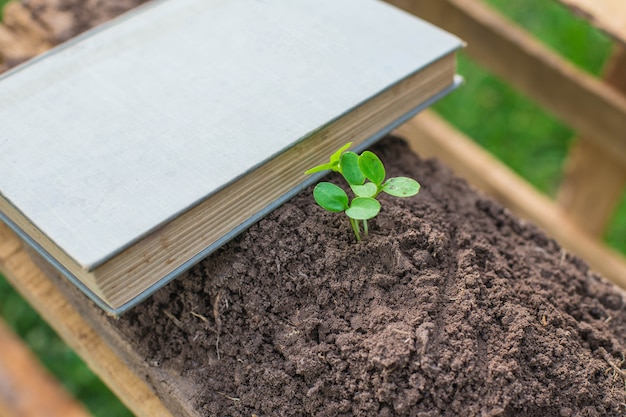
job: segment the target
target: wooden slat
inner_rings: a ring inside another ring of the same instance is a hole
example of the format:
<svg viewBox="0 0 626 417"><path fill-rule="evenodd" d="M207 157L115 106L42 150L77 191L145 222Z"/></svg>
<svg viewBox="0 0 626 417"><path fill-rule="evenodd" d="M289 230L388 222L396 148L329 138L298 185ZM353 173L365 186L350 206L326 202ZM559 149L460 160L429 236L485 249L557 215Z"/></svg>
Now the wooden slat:
<svg viewBox="0 0 626 417"><path fill-rule="evenodd" d="M581 228L595 237L601 237L611 219L615 209L623 194L626 183L626 165L613 155L597 145L591 138L581 137L573 146L569 154L563 181L559 190L558 201L575 223ZM626 94L626 49L620 45L616 45L610 60L606 65L604 77L607 83L622 93Z"/></svg>
<svg viewBox="0 0 626 417"><path fill-rule="evenodd" d="M532 36L478 0L389 0L389 2L426 19L458 35L468 42L467 52L478 61L528 95L584 135L591 138L608 153L615 155L619 160L626 164L626 98L596 78L584 73L540 43Z"/></svg>
<svg viewBox="0 0 626 417"><path fill-rule="evenodd" d="M571 220L590 235L596 238L601 238L607 226L611 220L616 207L622 196L626 182L626 170L623 164L603 149L596 146L595 142L582 136L572 147L569 153L564 176L557 198L559 203Z"/></svg>
<svg viewBox="0 0 626 417"><path fill-rule="evenodd" d="M413 149L423 156L436 156L445 162L455 171L475 186L493 197L519 215L533 222L557 240L567 250L586 260L593 268L615 284L626 289L626 259L589 236L576 227L564 214L563 210L551 200L536 190L512 171L465 136L451 127L432 112L426 111L398 129L397 133L407 139Z"/></svg>
<svg viewBox="0 0 626 417"><path fill-rule="evenodd" d="M157 397L149 386L129 369L107 344L85 321L33 261L22 245L20 240L5 224L0 222L0 270L8 280L74 350L83 358L88 365L138 417L173 417Z"/></svg>
<svg viewBox="0 0 626 417"><path fill-rule="evenodd" d="M626 44L626 2L623 0L558 0L562 3L569 7L599 28L622 43Z"/></svg>
<svg viewBox="0 0 626 417"><path fill-rule="evenodd" d="M0 415L7 417L86 417L90 415L84 407L78 403L40 363L27 347L8 327L0 318L0 411Z"/></svg>

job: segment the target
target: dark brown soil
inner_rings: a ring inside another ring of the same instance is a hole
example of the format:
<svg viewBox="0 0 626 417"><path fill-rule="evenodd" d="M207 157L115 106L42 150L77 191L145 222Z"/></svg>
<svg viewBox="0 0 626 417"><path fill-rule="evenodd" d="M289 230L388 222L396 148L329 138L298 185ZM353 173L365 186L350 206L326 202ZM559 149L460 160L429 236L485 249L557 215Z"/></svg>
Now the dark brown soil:
<svg viewBox="0 0 626 417"><path fill-rule="evenodd" d="M511 216L505 209L473 191L436 162L419 160L400 140L387 140L376 150L387 164L389 176L415 176L424 186L418 197L406 199L383 198L383 211L372 224L370 237L360 244L354 241L346 216L326 212L316 206L308 189L143 304L119 319L121 332L151 365L194 382L196 407L206 416L356 416L626 416L623 354L626 349L626 319L624 295L532 226Z"/></svg>

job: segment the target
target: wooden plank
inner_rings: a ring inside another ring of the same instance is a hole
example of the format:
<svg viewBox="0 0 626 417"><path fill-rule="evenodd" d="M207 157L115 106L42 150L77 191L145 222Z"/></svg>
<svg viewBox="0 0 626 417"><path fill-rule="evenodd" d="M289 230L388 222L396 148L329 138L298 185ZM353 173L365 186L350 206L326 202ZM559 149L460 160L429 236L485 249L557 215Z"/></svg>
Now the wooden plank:
<svg viewBox="0 0 626 417"><path fill-rule="evenodd" d="M85 361L88 365L138 417L173 417L148 385L129 369L127 365L117 356L104 339L93 330L33 261L22 245L20 240L5 224L0 222L0 270L8 280L57 332Z"/></svg>
<svg viewBox="0 0 626 417"><path fill-rule="evenodd" d="M458 35L468 42L468 53L496 74L504 78L584 135L590 137L602 148L626 164L626 110L626 98L600 80L583 72L537 41L534 37L477 0L389 0L389 2L426 19Z"/></svg>
<svg viewBox="0 0 626 417"><path fill-rule="evenodd" d="M0 318L0 380L0 415L8 417L86 417L90 415L84 407L76 401L40 363L28 348L8 327Z"/></svg>
<svg viewBox="0 0 626 417"><path fill-rule="evenodd" d="M575 223L581 228L595 237L601 237L613 215L614 210L621 198L626 184L626 165L599 146L591 138L581 137L573 146L569 154L564 179L559 190L558 201ZM605 69L605 79L608 84L613 86L616 90L626 94L626 49L620 45L616 45L612 55Z"/></svg>
<svg viewBox="0 0 626 417"><path fill-rule="evenodd" d="M562 3L569 7L576 13L582 16L596 26L620 42L626 44L626 3L622 0L558 0Z"/></svg>
<svg viewBox="0 0 626 417"><path fill-rule="evenodd" d="M532 186L461 133L455 130L432 112L426 111L399 128L396 133L405 138L416 152L425 157L436 156L446 163L458 174L462 176L479 189L485 192L522 217L533 222L558 241L567 250L586 260L592 268L620 287L626 289L626 259L616 252L608 248L579 229L567 218L562 209L551 200L536 190Z"/></svg>
<svg viewBox="0 0 626 417"><path fill-rule="evenodd" d="M612 154L607 154L604 149L597 147L595 143L582 136L572 147L569 153L563 180L560 187L557 199L559 204L574 223L591 236L598 238L602 236L622 195L626 181L626 170L621 162L615 159Z"/></svg>

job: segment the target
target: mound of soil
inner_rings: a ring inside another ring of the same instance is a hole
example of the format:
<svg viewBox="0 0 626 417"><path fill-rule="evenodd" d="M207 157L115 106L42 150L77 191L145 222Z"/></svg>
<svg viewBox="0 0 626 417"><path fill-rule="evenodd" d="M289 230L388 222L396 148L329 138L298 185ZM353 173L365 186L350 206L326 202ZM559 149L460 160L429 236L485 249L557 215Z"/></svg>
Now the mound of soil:
<svg viewBox="0 0 626 417"><path fill-rule="evenodd" d="M370 236L360 244L355 241L346 216L325 212L314 203L309 190L296 197L114 324L150 365L192 382L189 393L198 415L221 416L353 416L626 416L623 354L626 349L626 301L622 292L589 270L582 261L568 254L533 226L513 217L501 206L478 194L435 161L421 161L401 140L389 139L375 149L387 166L389 176L411 176L424 185L418 197L404 199L382 196L383 211L371 224Z"/></svg>

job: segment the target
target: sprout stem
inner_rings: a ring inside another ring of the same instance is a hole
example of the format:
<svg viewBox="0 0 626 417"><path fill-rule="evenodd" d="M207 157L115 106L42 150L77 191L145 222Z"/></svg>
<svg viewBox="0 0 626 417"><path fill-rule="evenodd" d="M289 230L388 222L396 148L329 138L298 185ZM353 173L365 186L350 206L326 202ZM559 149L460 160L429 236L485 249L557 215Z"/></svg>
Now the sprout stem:
<svg viewBox="0 0 626 417"><path fill-rule="evenodd" d="M364 235L367 236L368 236L368 225L367 220L363 220L364 231Z"/></svg>
<svg viewBox="0 0 626 417"><path fill-rule="evenodd" d="M358 221L354 219L350 218L350 222L353 230L355 234L357 241L361 241L360 231L359 228Z"/></svg>

